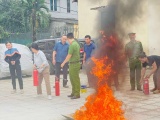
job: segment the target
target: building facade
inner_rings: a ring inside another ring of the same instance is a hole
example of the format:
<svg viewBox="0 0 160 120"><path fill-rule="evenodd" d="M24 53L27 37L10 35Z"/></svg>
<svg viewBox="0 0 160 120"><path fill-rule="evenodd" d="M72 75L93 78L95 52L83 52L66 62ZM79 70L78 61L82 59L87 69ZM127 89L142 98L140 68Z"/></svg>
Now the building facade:
<svg viewBox="0 0 160 120"><path fill-rule="evenodd" d="M45 2L49 9L49 12L51 16L51 20L50 29L51 32L53 37L62 36L60 35L65 34L69 32L74 32L76 37L77 35L78 37L78 7L77 2L73 2L72 0L46 0L46 2Z"/></svg>

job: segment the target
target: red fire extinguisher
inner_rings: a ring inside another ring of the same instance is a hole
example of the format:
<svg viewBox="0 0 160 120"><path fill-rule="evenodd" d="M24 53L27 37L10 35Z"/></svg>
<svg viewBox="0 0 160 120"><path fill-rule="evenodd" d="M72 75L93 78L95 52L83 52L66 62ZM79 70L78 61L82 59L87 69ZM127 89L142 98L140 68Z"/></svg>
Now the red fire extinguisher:
<svg viewBox="0 0 160 120"><path fill-rule="evenodd" d="M56 76L55 79L55 95L58 96L60 95L60 89L59 80Z"/></svg>
<svg viewBox="0 0 160 120"><path fill-rule="evenodd" d="M143 91L145 95L149 95L149 83L148 78L145 78L143 82Z"/></svg>
<svg viewBox="0 0 160 120"><path fill-rule="evenodd" d="M38 86L38 72L35 68L35 70L33 70L33 84L34 86Z"/></svg>

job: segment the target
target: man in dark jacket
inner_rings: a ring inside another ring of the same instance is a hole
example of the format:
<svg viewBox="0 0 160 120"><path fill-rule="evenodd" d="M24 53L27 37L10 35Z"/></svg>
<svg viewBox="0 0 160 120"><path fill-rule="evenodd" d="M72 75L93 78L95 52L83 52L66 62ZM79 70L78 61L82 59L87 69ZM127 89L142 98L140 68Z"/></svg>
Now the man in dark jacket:
<svg viewBox="0 0 160 120"><path fill-rule="evenodd" d="M7 49L9 50L5 51L5 60L9 65L10 72L12 81L13 89L12 93L11 91L12 94L16 93L16 74L17 72L18 82L19 80L20 91L21 89L20 93L23 94L23 86L22 75L20 61L21 56L19 52L16 48L12 48L12 43L10 42L6 42L6 44L5 44Z"/></svg>

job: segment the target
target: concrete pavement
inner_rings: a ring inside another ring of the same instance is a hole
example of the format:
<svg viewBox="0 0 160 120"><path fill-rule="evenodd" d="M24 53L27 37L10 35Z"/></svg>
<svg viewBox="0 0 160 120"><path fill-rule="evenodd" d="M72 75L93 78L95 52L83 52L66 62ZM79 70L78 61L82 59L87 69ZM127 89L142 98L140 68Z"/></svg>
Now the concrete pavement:
<svg viewBox="0 0 160 120"><path fill-rule="evenodd" d="M65 119L62 115L62 114L66 115L72 113L74 113L76 109L79 109L85 102L85 98L94 91L93 89L89 88L88 87L88 92L86 93L81 94L81 98L80 99L72 100L66 96L71 93L71 87L69 82L69 84L70 88L63 88L61 82L61 94L59 97L55 96L53 87L54 81L54 75L50 76L51 80L52 92L53 99L48 101L45 86L44 81L42 89L43 91L43 96L37 96L36 93L36 87L33 87L32 79L31 77L27 78L24 78L24 94L20 94L18 89L16 94L12 94L10 93L12 89L11 82L12 81L8 79L6 80L0 80L0 120L65 120ZM151 93L150 95L146 96L143 93L136 90L131 92L130 90L129 92L130 87L129 80L129 75L126 75L124 79L123 76L120 76L121 82L120 91L115 91L114 93L117 98L118 99L123 101L124 105L123 104L123 108L125 111L125 115L128 120L160 120L160 94L155 94L155 95ZM86 84L87 84L87 80L86 75L82 72L80 73L81 83ZM150 80L150 88L152 88L153 84L152 80ZM19 88L18 83L17 81L17 88Z"/></svg>

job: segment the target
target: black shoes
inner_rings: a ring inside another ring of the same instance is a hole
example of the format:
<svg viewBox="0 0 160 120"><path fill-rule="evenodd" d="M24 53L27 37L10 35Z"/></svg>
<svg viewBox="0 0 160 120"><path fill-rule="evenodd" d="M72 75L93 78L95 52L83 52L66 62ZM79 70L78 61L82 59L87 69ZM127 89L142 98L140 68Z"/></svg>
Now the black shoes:
<svg viewBox="0 0 160 120"><path fill-rule="evenodd" d="M70 95L67 96L69 97L73 97L75 95L72 94Z"/></svg>
<svg viewBox="0 0 160 120"><path fill-rule="evenodd" d="M66 86L62 86L65 88L69 88L69 86L65 85Z"/></svg>
<svg viewBox="0 0 160 120"><path fill-rule="evenodd" d="M70 86L67 86L67 84L68 80L64 79L63 80L63 86L64 88L68 88Z"/></svg>
<svg viewBox="0 0 160 120"><path fill-rule="evenodd" d="M80 98L80 94L79 96L75 96L72 94L67 96L70 97L72 99L76 99Z"/></svg>
<svg viewBox="0 0 160 120"><path fill-rule="evenodd" d="M79 96L75 96L71 97L71 99L77 99L81 97Z"/></svg>

